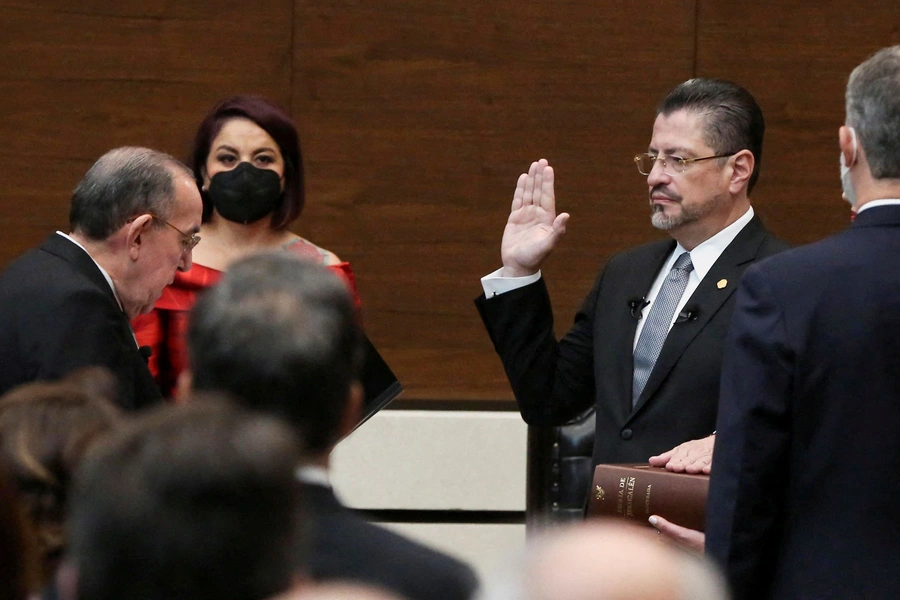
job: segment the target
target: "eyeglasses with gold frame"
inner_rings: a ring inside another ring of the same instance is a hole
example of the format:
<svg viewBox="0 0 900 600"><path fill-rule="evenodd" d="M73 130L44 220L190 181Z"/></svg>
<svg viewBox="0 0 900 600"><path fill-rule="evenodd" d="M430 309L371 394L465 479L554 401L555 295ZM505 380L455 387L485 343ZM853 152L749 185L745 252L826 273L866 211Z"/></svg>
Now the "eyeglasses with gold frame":
<svg viewBox="0 0 900 600"><path fill-rule="evenodd" d="M684 158L677 156L664 156L647 153L638 154L633 158L639 172L645 176L650 174L655 163L660 162L666 174L672 176L676 174L684 173L689 165L696 162L733 156L736 152L695 158Z"/></svg>

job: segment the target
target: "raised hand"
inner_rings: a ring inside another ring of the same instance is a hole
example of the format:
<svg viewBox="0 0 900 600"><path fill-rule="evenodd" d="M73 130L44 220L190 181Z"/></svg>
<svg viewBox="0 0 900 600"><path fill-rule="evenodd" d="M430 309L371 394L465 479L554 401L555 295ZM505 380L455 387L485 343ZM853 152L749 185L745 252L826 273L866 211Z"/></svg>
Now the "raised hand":
<svg viewBox="0 0 900 600"><path fill-rule="evenodd" d="M543 260L550 254L565 231L569 213L556 214L553 182L554 178L553 170L544 158L532 163L528 172L520 175L517 184L508 221L504 231L501 247L501 256L503 264L502 277L517 277L530 275L538 271Z"/></svg>

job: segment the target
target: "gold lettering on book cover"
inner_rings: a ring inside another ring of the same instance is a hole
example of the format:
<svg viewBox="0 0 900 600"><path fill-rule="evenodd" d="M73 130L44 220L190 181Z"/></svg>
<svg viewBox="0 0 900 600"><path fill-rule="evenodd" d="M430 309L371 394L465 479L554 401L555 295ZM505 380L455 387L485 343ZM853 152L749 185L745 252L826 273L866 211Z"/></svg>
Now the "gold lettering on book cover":
<svg viewBox="0 0 900 600"><path fill-rule="evenodd" d="M603 501L605 498L605 492L601 486L597 484L595 491L595 498L599 501Z"/></svg>
<svg viewBox="0 0 900 600"><path fill-rule="evenodd" d="M645 500L645 514L648 515L652 514L650 509L650 505L651 493L652 484L648 484L646 489Z"/></svg>
<svg viewBox="0 0 900 600"><path fill-rule="evenodd" d="M617 505L616 512L619 514L624 514L623 509L624 494L626 482L626 477L619 478L619 488L617 494Z"/></svg>
<svg viewBox="0 0 900 600"><path fill-rule="evenodd" d="M626 516L633 516L633 503L634 491L636 479L635 477L628 477L627 486Z"/></svg>

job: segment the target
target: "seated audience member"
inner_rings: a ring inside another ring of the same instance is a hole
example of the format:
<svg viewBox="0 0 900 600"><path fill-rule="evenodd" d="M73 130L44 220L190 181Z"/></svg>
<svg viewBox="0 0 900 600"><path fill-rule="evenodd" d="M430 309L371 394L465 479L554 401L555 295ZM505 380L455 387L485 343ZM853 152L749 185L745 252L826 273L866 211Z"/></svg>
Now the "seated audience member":
<svg viewBox="0 0 900 600"><path fill-rule="evenodd" d="M609 521L590 521L553 530L531 543L523 556L498 577L488 581L478 600L727 600L728 594L722 578L712 566L701 558L683 551L659 539L651 530Z"/></svg>
<svg viewBox="0 0 900 600"><path fill-rule="evenodd" d="M74 378L54 383L38 382L22 385L0 397L0 462L10 475L18 491L23 513L27 517L34 532L41 561L41 584L50 584L66 545L65 522L65 507L72 477L88 448L99 438L122 423L121 413L108 399L96 397L78 385L91 381L92 374L79 374L77 383ZM101 377L112 377L106 371Z"/></svg>
<svg viewBox="0 0 900 600"><path fill-rule="evenodd" d="M129 598L145 600L260 600L289 591L295 580L301 524L294 471L300 455L295 434L277 419L243 412L232 404L205 398L181 407L162 407L140 417L92 447L76 476L70 507L70 548L66 568L76 571L77 599L118 600ZM60 590L68 598L76 598L75 590Z"/></svg>
<svg viewBox="0 0 900 600"><path fill-rule="evenodd" d="M30 530L22 512L15 488L0 464L0 598L12 600L26 600L31 592L36 591L39 586L37 582L37 558L34 552L34 545Z"/></svg>
<svg viewBox="0 0 900 600"><path fill-rule="evenodd" d="M288 114L267 99L250 96L235 96L218 103L198 126L190 162L203 202L203 222L200 232L204 242L195 252L193 268L189 272L177 273L172 283L167 286L152 312L134 321L135 332L140 344L153 349L149 365L165 394L171 395L178 376L187 366L186 332L188 312L200 292L215 284L233 261L261 251L281 251L326 266L340 275L353 291L355 302L359 304L353 273L349 263L341 260L333 253L293 233L288 228L300 215L305 203L302 155L297 130ZM371 344L366 340L367 356L362 378L369 406L377 409L400 392L399 383Z"/></svg>
<svg viewBox="0 0 900 600"><path fill-rule="evenodd" d="M298 471L312 515L312 540L309 561L310 574L316 580L349 580L381 586L414 600L469 599L477 583L471 569L458 561L361 519L341 504L328 484L329 455L334 445L356 424L362 393L359 377L361 358L361 335L352 299L343 282L321 266L284 253L269 253L246 258L232 265L221 281L198 301L191 315L188 337L192 384L196 391L224 391L244 405L286 418L302 435L309 458Z"/></svg>
<svg viewBox="0 0 900 600"><path fill-rule="evenodd" d="M120 404L127 409L137 409L160 401L162 396L137 345L128 319L149 311L176 272L189 270L203 205L189 169L170 156L144 148L125 147L109 151L94 164L74 190L70 210L70 233L52 233L40 247L30 250L12 262L0 276L0 393L33 380L56 380L79 367L98 365L109 368L118 379Z"/></svg>

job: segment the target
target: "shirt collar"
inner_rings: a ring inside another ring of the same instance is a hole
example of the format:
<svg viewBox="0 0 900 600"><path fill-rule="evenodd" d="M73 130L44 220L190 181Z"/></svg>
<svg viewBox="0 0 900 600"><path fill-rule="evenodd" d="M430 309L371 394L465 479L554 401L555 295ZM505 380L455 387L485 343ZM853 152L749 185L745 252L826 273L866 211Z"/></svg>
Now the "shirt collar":
<svg viewBox="0 0 900 600"><path fill-rule="evenodd" d="M119 305L120 309L124 310L121 301L118 296L115 285L111 277L108 273L90 254L86 248L73 238L67 234L61 231L57 231L56 233L68 240L83 250L91 259L97 267L109 285Z"/></svg>
<svg viewBox="0 0 900 600"><path fill-rule="evenodd" d="M754 211L751 205L745 213L734 222L690 251L691 261L695 272L699 279L702 280L727 247L754 216ZM678 242L672 256L676 257L686 251Z"/></svg>
<svg viewBox="0 0 900 600"><path fill-rule="evenodd" d="M879 206L900 205L900 199L880 199L876 200L870 201L862 205L856 212L857 215L865 210Z"/></svg>

